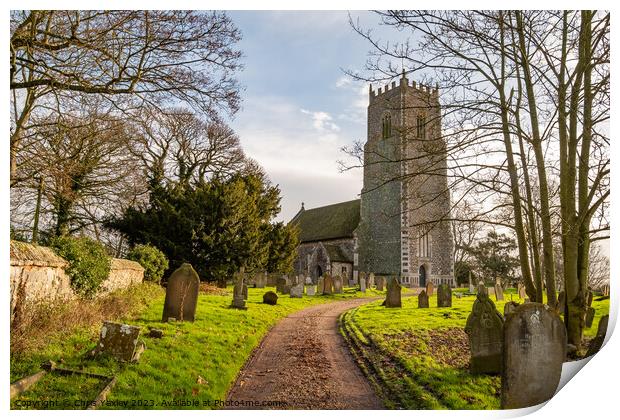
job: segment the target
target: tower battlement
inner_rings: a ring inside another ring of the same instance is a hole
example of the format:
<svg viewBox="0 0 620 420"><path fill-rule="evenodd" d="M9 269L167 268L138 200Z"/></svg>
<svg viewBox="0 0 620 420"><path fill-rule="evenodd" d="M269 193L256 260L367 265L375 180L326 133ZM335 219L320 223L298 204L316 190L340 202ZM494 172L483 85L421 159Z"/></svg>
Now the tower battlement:
<svg viewBox="0 0 620 420"><path fill-rule="evenodd" d="M408 79L404 75L400 78L398 86L395 80L375 90L374 91L372 84L369 85L369 100L371 103L376 99L383 96L389 92L391 92L396 89L403 89L401 88L413 89L421 94L430 96L430 99L438 99L439 89L437 85L433 88L429 86L413 81L410 84Z"/></svg>

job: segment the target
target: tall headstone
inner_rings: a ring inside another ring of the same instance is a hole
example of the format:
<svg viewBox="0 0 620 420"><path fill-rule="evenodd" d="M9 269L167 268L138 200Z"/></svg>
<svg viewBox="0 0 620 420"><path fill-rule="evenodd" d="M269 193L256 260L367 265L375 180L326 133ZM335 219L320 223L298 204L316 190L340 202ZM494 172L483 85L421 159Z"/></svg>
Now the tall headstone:
<svg viewBox="0 0 620 420"><path fill-rule="evenodd" d="M317 294L322 295L324 291L324 278L325 277L321 276L318 278L317 287Z"/></svg>
<svg viewBox="0 0 620 420"><path fill-rule="evenodd" d="M343 293L343 281L341 276L340 275L336 275L333 279L333 285L334 293L339 294Z"/></svg>
<svg viewBox="0 0 620 420"><path fill-rule="evenodd" d="M567 339L565 325L555 311L540 303L527 303L520 306L506 318L504 329L504 351L501 396L501 408L506 409L512 409L530 407L547 401L554 395L560 380L562 365L565 360L567 348Z"/></svg>
<svg viewBox="0 0 620 420"><path fill-rule="evenodd" d="M427 284L426 285L426 293L428 297L432 296L434 293L434 286L433 282L429 280Z"/></svg>
<svg viewBox="0 0 620 420"><path fill-rule="evenodd" d="M382 276L378 276L376 279L376 290L381 291L383 291L384 285L384 277Z"/></svg>
<svg viewBox="0 0 620 420"><path fill-rule="evenodd" d="M375 287L375 277L374 273L370 272L368 276L368 282L367 287L370 289L374 287Z"/></svg>
<svg viewBox="0 0 620 420"><path fill-rule="evenodd" d="M290 287L290 297L293 298L300 298L303 296L304 288L304 283L302 282Z"/></svg>
<svg viewBox="0 0 620 420"><path fill-rule="evenodd" d="M494 292L496 297L496 301L503 301L504 299L503 289L500 283L498 282L496 282L494 288Z"/></svg>
<svg viewBox="0 0 620 420"><path fill-rule="evenodd" d="M334 288L332 276L330 274L326 274L324 280L323 294L325 295L329 295L333 294L333 288Z"/></svg>
<svg viewBox="0 0 620 420"><path fill-rule="evenodd" d="M418 296L418 308L429 308L429 298L425 290L422 290Z"/></svg>
<svg viewBox="0 0 620 420"><path fill-rule="evenodd" d="M474 286L472 282L471 270L469 270L468 273L468 279L469 289L469 293L475 293Z"/></svg>
<svg viewBox="0 0 620 420"><path fill-rule="evenodd" d="M447 284L440 284L437 289L437 297L438 307L452 307L452 292L451 287Z"/></svg>
<svg viewBox="0 0 620 420"><path fill-rule="evenodd" d="M367 292L366 291L366 278L361 276L359 278L360 291L363 293Z"/></svg>
<svg viewBox="0 0 620 420"><path fill-rule="evenodd" d="M184 263L176 270L172 274L168 280L162 318L162 322L168 321L168 319L173 318L177 321L194 321L197 303L199 284L199 276L190 264Z"/></svg>
<svg viewBox="0 0 620 420"><path fill-rule="evenodd" d="M387 286L387 290L385 302L385 306L391 308L402 307L401 296L401 290L402 288L398 281L396 277L391 277L388 281Z"/></svg>
<svg viewBox="0 0 620 420"><path fill-rule="evenodd" d="M471 356L470 361L470 369L472 374L484 374L482 373L495 374L500 373L502 368L503 332L503 319L500 313L496 309L495 305L488 295L483 293L479 293L473 305L472 310L467 320L465 330L469 338Z"/></svg>
<svg viewBox="0 0 620 420"><path fill-rule="evenodd" d="M316 292L316 286L312 284L308 284L310 285L306 285L306 295L309 296L315 296Z"/></svg>
<svg viewBox="0 0 620 420"><path fill-rule="evenodd" d="M587 351L586 356L587 357L591 356L597 353L601 348L604 342L604 341L608 327L609 315L604 315L600 320L598 325L597 332L595 338L591 340L590 344Z"/></svg>
<svg viewBox="0 0 620 420"><path fill-rule="evenodd" d="M245 302L247 299L247 285L245 285L243 274L235 276L235 282L233 290L233 300L231 306L238 309L246 309Z"/></svg>

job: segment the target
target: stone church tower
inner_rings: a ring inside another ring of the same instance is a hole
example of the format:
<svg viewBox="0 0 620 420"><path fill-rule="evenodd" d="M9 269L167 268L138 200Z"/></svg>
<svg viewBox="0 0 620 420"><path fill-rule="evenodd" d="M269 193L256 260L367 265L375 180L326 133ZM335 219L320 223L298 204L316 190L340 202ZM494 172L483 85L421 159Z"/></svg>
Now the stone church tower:
<svg viewBox="0 0 620 420"><path fill-rule="evenodd" d="M449 221L444 221L450 216L450 197L447 181L445 141L441 137L441 116L437 89L409 83L403 72L401 79L375 91L370 87L368 112L367 141L364 147L364 176L360 207L360 222L355 232L356 239L354 271L372 272L378 275L398 275L404 285L425 286L430 280L436 285L443 283L454 285L453 258L453 239Z"/></svg>

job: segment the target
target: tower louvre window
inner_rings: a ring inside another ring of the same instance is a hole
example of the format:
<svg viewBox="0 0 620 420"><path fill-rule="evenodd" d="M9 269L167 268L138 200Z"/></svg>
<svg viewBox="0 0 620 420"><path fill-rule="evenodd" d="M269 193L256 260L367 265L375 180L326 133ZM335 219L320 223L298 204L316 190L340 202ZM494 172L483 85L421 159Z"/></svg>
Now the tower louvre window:
<svg viewBox="0 0 620 420"><path fill-rule="evenodd" d="M391 114L387 114L383 117L382 122L382 138L385 139L389 138L392 134L391 125Z"/></svg>
<svg viewBox="0 0 620 420"><path fill-rule="evenodd" d="M421 139L425 139L426 137L426 120L425 116L421 115L418 115L416 121L416 133L418 138Z"/></svg>
<svg viewBox="0 0 620 420"><path fill-rule="evenodd" d="M423 234L419 237L418 242L418 257L431 257L431 241L430 234L427 232L423 232Z"/></svg>

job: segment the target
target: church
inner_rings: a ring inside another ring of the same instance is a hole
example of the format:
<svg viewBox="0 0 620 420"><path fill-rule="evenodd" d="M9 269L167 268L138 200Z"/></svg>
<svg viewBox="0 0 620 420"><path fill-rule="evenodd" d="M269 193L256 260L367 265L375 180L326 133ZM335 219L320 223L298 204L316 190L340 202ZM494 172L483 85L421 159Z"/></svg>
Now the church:
<svg viewBox="0 0 620 420"><path fill-rule="evenodd" d="M289 223L297 225L300 231L300 243L294 269L297 274L306 273L315 281L323 274L341 275L350 284L357 284L359 272L388 276L397 276L401 284L411 287L424 287L428 283L454 285L453 238L450 223L450 193L447 180L446 144L441 134L441 113L437 89L411 83L403 72L400 80L374 90L370 85L367 121L367 140L364 146L363 187L359 199L311 209L302 208Z"/></svg>

